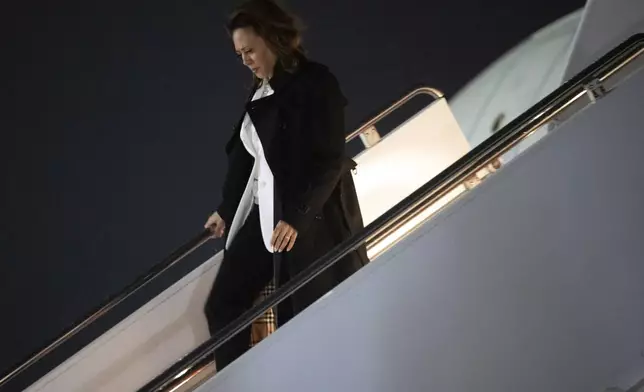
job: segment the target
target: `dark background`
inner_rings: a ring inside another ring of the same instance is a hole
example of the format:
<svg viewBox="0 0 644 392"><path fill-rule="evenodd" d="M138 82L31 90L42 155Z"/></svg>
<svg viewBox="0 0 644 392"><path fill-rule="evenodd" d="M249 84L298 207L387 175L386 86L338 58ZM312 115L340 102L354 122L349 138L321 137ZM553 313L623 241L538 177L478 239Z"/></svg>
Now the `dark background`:
<svg viewBox="0 0 644 392"><path fill-rule="evenodd" d="M43 1L17 2L3 10L4 72L0 146L2 182L0 257L0 370L5 369L46 342L109 295L116 292L202 229L203 222L219 202L219 189L225 169L222 145L242 107L250 75L236 60L222 24L233 1L154 1L146 2ZM425 84L441 89L449 97L491 62L539 28L584 5L584 0L549 0L535 3L506 0L463 0L457 1L403 0L378 2L365 0L292 1L288 3L307 23L305 42L311 57L329 65L338 77L350 102L347 114L347 129L353 129L372 114L416 85ZM165 285L212 253L216 245L210 245L191 266L175 272ZM142 297L119 312L125 314L146 298Z"/></svg>

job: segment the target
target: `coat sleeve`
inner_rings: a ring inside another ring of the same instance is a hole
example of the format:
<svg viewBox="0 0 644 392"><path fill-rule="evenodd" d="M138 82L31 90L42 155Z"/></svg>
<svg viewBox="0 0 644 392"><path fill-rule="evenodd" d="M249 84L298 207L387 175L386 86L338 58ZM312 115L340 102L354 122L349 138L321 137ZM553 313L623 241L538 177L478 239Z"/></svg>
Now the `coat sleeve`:
<svg viewBox="0 0 644 392"><path fill-rule="evenodd" d="M247 184L252 169L253 161L252 157L247 152L240 141L238 136L234 135L226 148L228 159L228 167L224 182L222 189L222 201L217 210L217 211L228 227L231 224L240 201Z"/></svg>
<svg viewBox="0 0 644 392"><path fill-rule="evenodd" d="M303 142L300 147L303 151L301 156L307 157L303 163L305 176L308 183L306 187L300 187L296 195L285 195L283 215L284 221L292 226L300 233L305 232L315 217L321 212L322 208L333 192L340 178L344 164L345 150L344 110L346 101L340 90L337 80L330 72L325 72L316 82L309 86L303 104L302 120L299 124Z"/></svg>

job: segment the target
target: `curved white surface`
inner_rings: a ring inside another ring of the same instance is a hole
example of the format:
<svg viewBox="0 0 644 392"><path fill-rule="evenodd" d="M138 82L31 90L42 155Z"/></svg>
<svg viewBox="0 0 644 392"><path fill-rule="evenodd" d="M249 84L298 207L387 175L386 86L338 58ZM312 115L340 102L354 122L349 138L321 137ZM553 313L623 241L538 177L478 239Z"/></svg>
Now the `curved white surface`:
<svg viewBox="0 0 644 392"><path fill-rule="evenodd" d="M582 10L579 10L549 25L534 34L491 65L463 88L453 97L449 98L450 106L463 132L472 146L476 146L492 134L494 124L499 116L504 115L500 125L505 125L557 88L561 84L572 46L573 38L581 20ZM538 132L508 153L505 158L511 159L524 150L545 133L545 129Z"/></svg>

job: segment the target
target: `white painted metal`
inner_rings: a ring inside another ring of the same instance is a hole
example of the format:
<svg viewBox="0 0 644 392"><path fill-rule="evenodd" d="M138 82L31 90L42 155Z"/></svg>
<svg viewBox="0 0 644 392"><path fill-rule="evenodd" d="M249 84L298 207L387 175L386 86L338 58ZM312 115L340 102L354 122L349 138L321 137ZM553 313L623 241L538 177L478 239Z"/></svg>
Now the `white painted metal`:
<svg viewBox="0 0 644 392"><path fill-rule="evenodd" d="M626 390L644 377L644 183L644 164L641 102L644 98L644 73L639 74L544 139L445 210L383 256L374 261L200 388L198 392L313 391L383 391L577 392L602 391L615 387Z"/></svg>

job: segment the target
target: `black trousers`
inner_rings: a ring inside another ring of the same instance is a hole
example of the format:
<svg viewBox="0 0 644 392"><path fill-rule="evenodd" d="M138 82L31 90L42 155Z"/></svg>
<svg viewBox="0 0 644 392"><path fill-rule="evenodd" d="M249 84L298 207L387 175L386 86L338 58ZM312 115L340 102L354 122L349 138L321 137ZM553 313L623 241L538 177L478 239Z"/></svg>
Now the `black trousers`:
<svg viewBox="0 0 644 392"><path fill-rule="evenodd" d="M262 237L259 216L259 207L255 205L245 223L225 252L224 257L205 307L205 311L211 335L213 335L243 313L251 308L258 295L273 278L273 256L265 247ZM222 369L244 353L250 348L250 326L218 348L215 352L216 367L218 371Z"/></svg>

